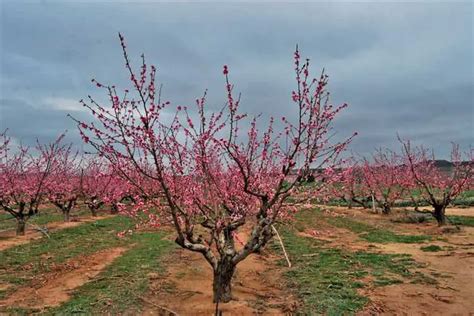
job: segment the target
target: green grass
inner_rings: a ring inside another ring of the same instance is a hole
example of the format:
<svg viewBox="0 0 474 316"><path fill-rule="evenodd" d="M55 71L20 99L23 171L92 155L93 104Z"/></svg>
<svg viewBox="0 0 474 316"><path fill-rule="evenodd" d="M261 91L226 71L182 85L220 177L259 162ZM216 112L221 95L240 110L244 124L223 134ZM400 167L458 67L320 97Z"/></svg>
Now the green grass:
<svg viewBox="0 0 474 316"><path fill-rule="evenodd" d="M448 217L450 222L453 224L457 225L464 226L474 227L474 216L470 216L450 215Z"/></svg>
<svg viewBox="0 0 474 316"><path fill-rule="evenodd" d="M373 286L383 286L391 284L403 283L405 280L434 282L430 278L410 270L421 266L408 255L404 254L383 254L359 251L353 252L340 249L326 247L324 243L312 238L300 237L292 230L282 228L282 233L286 247L295 266L284 274L291 286L303 302L303 307L299 312L303 315L323 314L328 315L344 315L353 314L364 307L369 299L357 293L357 289L366 286L370 281ZM277 252L279 247L274 243L273 248Z"/></svg>
<svg viewBox="0 0 474 316"><path fill-rule="evenodd" d="M125 217L117 216L58 231L52 233L50 239L44 238L0 252L0 282L11 284L9 288L0 295L4 297L20 286L27 286L37 274L50 271L54 265L60 264L71 258L81 255L89 255L101 250L117 247L123 247L130 248L123 255L115 260L102 272L90 282L85 284L74 291L71 299L59 307L46 311L46 314L57 315L69 315L79 313L88 315L103 314L119 314L126 311L132 314L139 312L138 307L144 304L138 300L148 289L149 273L160 273L164 269L158 258L172 249L172 242L163 239L164 233L138 232L124 238L118 238L116 233L133 227L133 221ZM29 314L37 311L13 307L6 310L11 314Z"/></svg>
<svg viewBox="0 0 474 316"><path fill-rule="evenodd" d="M51 310L46 314L56 315L87 314L85 315L110 314L114 315L126 312L128 314L135 314L139 312L143 303L139 298L145 294L149 285L148 273L160 273L164 272L164 267L160 262L159 257L164 255L173 248L172 242L162 239L163 234L151 233L139 233L132 236L127 242L130 244L136 244L133 248L117 259L104 271L97 276L96 280L88 283L77 289L71 299L57 308Z"/></svg>
<svg viewBox="0 0 474 316"><path fill-rule="evenodd" d="M365 285L359 281L359 277L365 276L368 272L363 269L356 269L353 262L349 260L344 260L343 254L340 250L332 249L322 249L318 241L307 238L299 237L292 233L283 230L282 233L285 243L287 249L294 265L285 275L289 282L291 287L297 290L296 292L303 303L303 308L299 311L302 315L317 314L340 315L349 312L354 312L362 308L368 301L368 299L358 294L356 289ZM275 245L274 249L277 251L278 247ZM306 257L302 255L311 255L311 257ZM315 252L318 255L312 256Z"/></svg>
<svg viewBox="0 0 474 316"><path fill-rule="evenodd" d="M426 235L405 235L397 234L393 232L386 229L382 229L357 221L349 218L339 217L335 217L331 218L327 218L328 223L337 227L348 229L360 235L360 237L370 242L377 243L421 243L426 241L431 240L431 237Z"/></svg>
<svg viewBox="0 0 474 316"><path fill-rule="evenodd" d="M416 243L430 240L430 236L420 235L400 235L388 230L375 227L349 218L328 216L319 209L307 209L299 212L296 216L296 220L291 227L282 227L281 232L287 249L294 265L285 275L289 283L289 288L294 288L303 303L303 309L299 312L303 315L323 314L328 315L343 315L354 314L368 302L368 298L358 293L357 289L368 285L373 286L383 286L407 282L429 284L437 283L435 279L416 271L421 265L413 260L409 254L387 254L364 251L353 252L337 248L330 248L327 243L317 239L299 236L296 232L311 229L328 229L332 226L348 229L356 233L362 238L373 243ZM279 251L278 245L274 244L274 250Z"/></svg>
<svg viewBox="0 0 474 316"><path fill-rule="evenodd" d="M356 233L363 239L373 243L420 243L431 240L431 237L427 235L405 235L397 234L387 229L381 229L359 221L345 217L336 217L326 216L319 208L301 210L297 215L297 221L293 225L294 228L299 231L303 231L306 229L320 229L326 223L336 227L347 229Z"/></svg>
<svg viewBox="0 0 474 316"><path fill-rule="evenodd" d="M421 250L425 252L436 252L441 251L444 249L440 246L436 245L427 245L429 246L420 247L420 251Z"/></svg>
<svg viewBox="0 0 474 316"><path fill-rule="evenodd" d="M7 290L0 293L0 297L4 296L9 292L14 290L16 286L28 284L37 273L48 272L55 265L60 264L70 258L80 255L87 255L105 249L125 245L126 241L117 237L117 233L133 226L133 222L128 218L118 216L110 218L82 224L78 226L56 231L51 233L49 238L44 237L38 240L34 240L29 243L10 248L0 252L0 282L13 283Z"/></svg>

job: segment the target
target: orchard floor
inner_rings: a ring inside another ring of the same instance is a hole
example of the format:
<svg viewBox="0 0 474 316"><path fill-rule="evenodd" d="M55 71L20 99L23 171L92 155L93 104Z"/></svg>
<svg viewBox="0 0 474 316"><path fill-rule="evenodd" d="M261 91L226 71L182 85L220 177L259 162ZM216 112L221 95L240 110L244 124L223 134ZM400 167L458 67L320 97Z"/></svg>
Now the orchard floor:
<svg viewBox="0 0 474 316"><path fill-rule="evenodd" d="M294 267L287 268L278 243L274 242L260 253L252 255L239 265L233 283L234 301L219 305L223 315L359 314L366 315L467 315L474 313L474 208L447 210L460 223L461 231L444 232L432 221L421 223L407 223L397 220L407 215L404 211L395 210L393 215L387 216L360 209L302 205L303 210L291 224L278 227ZM216 306L212 302L212 270L200 255L179 249L172 241L171 231L159 233L138 230L119 239L116 234L134 227L131 221L118 216L95 219L86 217L73 224L62 224L57 220L47 224L50 229L50 239L34 231L23 237L1 236L0 241L0 314L15 314L32 313L47 314L204 315L213 315ZM248 226L240 234L239 239L244 239L248 232Z"/></svg>
<svg viewBox="0 0 474 316"><path fill-rule="evenodd" d="M346 218L360 222L367 223L381 230L391 231L404 236L414 235L430 237L430 240L419 242L386 242L382 243L372 242L359 238L349 229L331 233L336 234L331 242L337 247L342 247L352 250L367 250L389 254L409 254L417 262L422 264L415 270L433 279L433 284L427 284L423 282L406 282L384 286L369 286L361 290L364 296L368 296L371 301L359 314L368 315L381 313L391 315L474 315L474 227L461 226L461 231L449 233L443 232L434 222L411 224L394 223L383 215L367 213L368 210L340 208L329 208L328 213L332 216ZM474 208L452 208L447 210L448 216L461 216L468 220L465 216L474 216ZM400 216L395 214L391 218Z"/></svg>
<svg viewBox="0 0 474 316"><path fill-rule="evenodd" d="M106 218L110 215L103 215L101 216L95 216L97 217L90 216L80 217L82 218L75 217L72 221L68 222L53 221L44 225L29 224L24 236L17 236L15 230L16 229L11 229L0 231L0 251L19 245L27 243L33 240L42 239L40 238L45 237L45 233L42 232L37 228L44 229L48 236L51 232L67 228L75 227L84 223L96 221L102 219Z"/></svg>

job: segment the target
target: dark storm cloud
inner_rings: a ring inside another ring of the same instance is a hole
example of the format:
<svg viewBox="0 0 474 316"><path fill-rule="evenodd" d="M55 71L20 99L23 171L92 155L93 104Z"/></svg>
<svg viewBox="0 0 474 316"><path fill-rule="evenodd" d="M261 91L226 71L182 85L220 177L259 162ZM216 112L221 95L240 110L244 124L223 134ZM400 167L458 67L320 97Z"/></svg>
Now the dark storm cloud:
<svg viewBox="0 0 474 316"><path fill-rule="evenodd" d="M335 103L349 102L350 106L335 125L340 138L356 130L361 134L351 147L363 155L380 146L397 147L396 133L433 148L445 157L451 140L466 146L472 143L474 125L472 4L455 2L437 3L424 2L356 3L197 3L191 4L111 2L39 2L3 1L2 5L1 34L1 79L0 128L9 127L14 136L30 143L37 137L49 139L68 128L72 140L77 140L74 123L65 116L73 111L76 116L85 116L77 101L89 94L104 98L102 94L90 85L91 77L124 86L127 78L116 34L119 30L126 36L130 55L136 65L143 51L149 62L156 64L159 71L159 80L164 83L164 97L176 104L190 104L209 88L209 106L214 109L222 106L225 96L220 66L228 63L236 90L242 92L242 106L247 112L290 117L295 115L289 97L294 86L291 59L295 44L299 43L303 56L310 56L315 76L323 66L330 75L330 88Z"/></svg>

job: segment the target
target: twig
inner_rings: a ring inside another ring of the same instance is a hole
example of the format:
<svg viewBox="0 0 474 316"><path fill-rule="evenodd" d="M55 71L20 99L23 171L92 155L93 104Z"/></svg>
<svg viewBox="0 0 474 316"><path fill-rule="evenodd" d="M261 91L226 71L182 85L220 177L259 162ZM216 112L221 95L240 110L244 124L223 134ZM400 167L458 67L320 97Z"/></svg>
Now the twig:
<svg viewBox="0 0 474 316"><path fill-rule="evenodd" d="M272 228L274 232L275 232L278 239L282 248L284 255L289 267L291 268L291 266L292 266L287 253L285 247L281 238L277 230L274 226L275 225L271 225Z"/></svg>
<svg viewBox="0 0 474 316"><path fill-rule="evenodd" d="M36 230L42 233L49 238L50 238L50 234L49 236L48 231L47 227L41 227L37 225L33 224L32 224Z"/></svg>
<svg viewBox="0 0 474 316"><path fill-rule="evenodd" d="M140 299L144 302L153 306L160 309L160 310L165 311L175 316L179 316L179 314L175 312L174 311L160 305L154 303L142 297L136 296L136 297Z"/></svg>
<svg viewBox="0 0 474 316"><path fill-rule="evenodd" d="M437 288L442 289L448 289L459 292L459 290L449 286L442 287L444 286L437 286Z"/></svg>

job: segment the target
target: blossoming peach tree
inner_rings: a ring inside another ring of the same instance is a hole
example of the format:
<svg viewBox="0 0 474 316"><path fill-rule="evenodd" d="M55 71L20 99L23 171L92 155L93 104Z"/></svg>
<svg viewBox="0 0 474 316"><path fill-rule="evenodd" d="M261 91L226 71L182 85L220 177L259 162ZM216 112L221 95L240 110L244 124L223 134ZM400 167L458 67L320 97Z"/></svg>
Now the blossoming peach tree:
<svg viewBox="0 0 474 316"><path fill-rule="evenodd" d="M121 190L122 187L121 182L114 182L115 177L111 171L111 167L105 159L98 157L87 159L85 159L81 167L79 185L80 195L84 203L90 211L92 216L94 217L98 216L98 210L109 201L115 198L114 192ZM116 186L115 188L111 187L114 185Z"/></svg>
<svg viewBox="0 0 474 316"><path fill-rule="evenodd" d="M92 122L76 121L83 140L94 148L99 155L108 159L118 174L139 189L133 209L148 214L152 225L172 224L176 234L176 243L188 250L202 254L214 271L213 290L215 302L227 302L232 299L231 280L238 263L267 244L274 234L271 226L281 218L290 218L294 210L284 203L298 187L301 179L308 175L311 166L332 166L355 134L339 142L332 142L333 130L331 124L338 113L345 108L346 104L335 107L330 104L326 86L329 78L323 72L318 79L310 79L309 60L302 61L297 48L294 55L296 88L291 94L296 120L292 120L282 117L282 131L276 131L274 119L270 118L263 131L259 129L260 121L239 111L240 97L235 97L233 85L230 81L228 66L223 67L227 103L220 111L210 112L206 111L206 93L196 101L195 111L185 106L172 107L170 102L161 100L161 92L155 84L156 67L147 65L143 56L139 71L135 72L130 62L124 39L119 33L126 69L130 76L131 88L121 91L117 87L92 80L95 85L107 94L110 104L106 106L90 96L81 102L96 117ZM236 246L237 233L245 224L251 231L241 246ZM297 177L289 176L296 171ZM141 180L149 185L140 185Z"/></svg>
<svg viewBox="0 0 474 316"><path fill-rule="evenodd" d="M0 208L14 217L17 221L17 235L24 235L28 219L38 213L38 207L46 197L48 193L47 189L58 164L57 160L64 156L69 147L62 144L63 134L57 140L48 144L38 144L34 149L20 145L16 149L12 148L10 139L5 132L0 134Z"/></svg>
<svg viewBox="0 0 474 316"><path fill-rule="evenodd" d="M433 208L432 215L437 221L439 226L446 225L446 217L445 210L451 203L465 191L474 189L474 151L472 148L464 154L460 149L459 145L453 143L451 153L451 160L452 166L451 170L444 170L436 165L436 161L434 152L422 146L412 146L410 140L403 140L399 137L401 143L403 148L403 156L405 165L408 166L410 176L412 183L412 187L420 191L421 199Z"/></svg>
<svg viewBox="0 0 474 316"><path fill-rule="evenodd" d="M70 213L76 204L78 199L80 196L80 162L81 164L79 153L72 150L72 144L65 147L54 160L54 164L50 178L45 187L46 194L48 201L55 205L62 213L65 222L70 222Z"/></svg>
<svg viewBox="0 0 474 316"><path fill-rule="evenodd" d="M364 208L369 208L369 199L370 193L369 188L364 180L364 170L360 163L352 158L347 160L336 170L326 169L325 175L328 176L327 185L326 195L332 198L340 200L348 204L348 208L352 208L353 204L355 204Z"/></svg>
<svg viewBox="0 0 474 316"><path fill-rule="evenodd" d="M410 187L409 169L403 163L402 157L396 153L387 149L378 149L372 156L372 162L364 158L363 167L364 182L371 193L379 207L381 207L383 214L389 214L396 201L404 196L407 192L407 188Z"/></svg>

